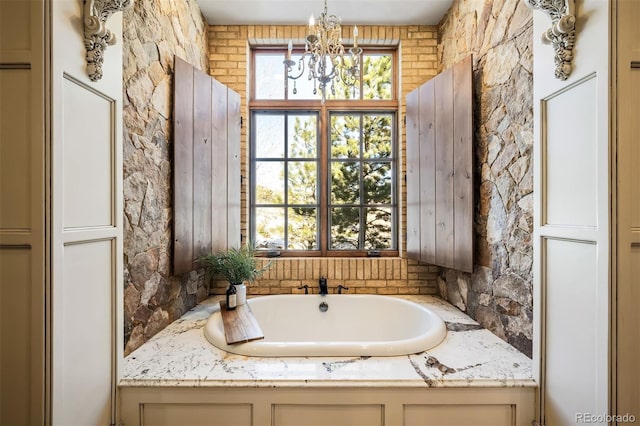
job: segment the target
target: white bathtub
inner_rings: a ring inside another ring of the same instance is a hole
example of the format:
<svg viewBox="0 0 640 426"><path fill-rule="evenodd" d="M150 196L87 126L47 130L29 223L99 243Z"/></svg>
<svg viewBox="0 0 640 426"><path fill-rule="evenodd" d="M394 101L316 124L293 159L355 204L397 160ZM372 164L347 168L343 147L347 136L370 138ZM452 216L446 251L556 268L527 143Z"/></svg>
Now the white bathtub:
<svg viewBox="0 0 640 426"><path fill-rule="evenodd" d="M273 295L251 298L248 302L264 334L264 339L232 345L226 345L221 315L219 311L213 313L204 327L204 335L214 346L231 353L253 356L392 356L416 353L430 349L442 342L446 335L446 328L442 319L426 307L400 298L376 295ZM321 312L319 306L324 301L328 306L327 312Z"/></svg>

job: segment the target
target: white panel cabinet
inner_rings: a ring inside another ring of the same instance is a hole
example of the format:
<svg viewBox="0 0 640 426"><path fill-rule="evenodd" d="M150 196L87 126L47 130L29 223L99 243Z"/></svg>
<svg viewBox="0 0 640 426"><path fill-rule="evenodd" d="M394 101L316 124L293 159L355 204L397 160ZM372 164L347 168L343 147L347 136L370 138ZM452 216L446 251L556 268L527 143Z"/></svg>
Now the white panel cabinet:
<svg viewBox="0 0 640 426"><path fill-rule="evenodd" d="M534 97L534 267L534 345L535 375L540 384L538 423L549 426L577 424L577 413L605 414L610 412L609 380L610 362L610 290L611 196L610 117L611 87L610 62L611 2L596 0L575 1L577 28L571 74L564 80L557 78L554 47L543 43L540 35L553 25L548 15L541 11L534 11ZM531 2L543 4L548 7L549 2Z"/></svg>
<svg viewBox="0 0 640 426"><path fill-rule="evenodd" d="M48 5L50 56L50 91L46 102L50 105L50 194L51 204L50 227L50 332L51 396L49 425L107 425L116 423L116 397L119 361L123 356L123 294L122 87L122 13L116 13L104 24L115 36L116 43L108 46L104 52L101 80L93 81L88 77L83 24L83 2L74 0L49 0Z"/></svg>

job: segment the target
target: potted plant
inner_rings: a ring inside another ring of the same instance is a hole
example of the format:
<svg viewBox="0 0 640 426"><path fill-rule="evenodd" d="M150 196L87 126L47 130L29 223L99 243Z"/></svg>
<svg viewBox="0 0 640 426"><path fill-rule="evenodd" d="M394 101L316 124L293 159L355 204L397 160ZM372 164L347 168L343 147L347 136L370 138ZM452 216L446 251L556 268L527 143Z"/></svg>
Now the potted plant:
<svg viewBox="0 0 640 426"><path fill-rule="evenodd" d="M235 294L236 305L240 305L246 302L246 289L245 282L253 282L267 269L271 266L271 261L261 269L257 269L257 260L255 257L255 249L253 245L249 243L239 248L234 248L202 256L198 259L201 266L205 268L208 277L219 275L229 282L229 287L227 290L227 297L229 297L229 293ZM227 302L227 309L233 309L228 300Z"/></svg>

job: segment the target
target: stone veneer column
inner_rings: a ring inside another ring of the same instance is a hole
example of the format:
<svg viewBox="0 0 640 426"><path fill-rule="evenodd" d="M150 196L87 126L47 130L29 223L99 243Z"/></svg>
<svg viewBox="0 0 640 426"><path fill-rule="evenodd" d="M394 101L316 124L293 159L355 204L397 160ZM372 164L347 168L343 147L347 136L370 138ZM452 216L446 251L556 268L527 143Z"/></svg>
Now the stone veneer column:
<svg viewBox="0 0 640 426"><path fill-rule="evenodd" d="M499 336L529 356L532 350L532 199L533 195L532 162L533 129L532 116L532 13L521 0L477 1L455 0L440 26L439 62L443 70L473 52L474 58L476 171L479 183L476 194L477 203L475 215L476 241L476 260L473 274L460 273L452 270L442 270L438 282L440 294Z"/></svg>
<svg viewBox="0 0 640 426"><path fill-rule="evenodd" d="M134 7L125 11L123 16L124 40L123 76L124 80L124 195L125 337L125 354L129 353L207 296L207 286L201 274L194 272L180 276L172 276L172 195L171 184L172 162L172 90L173 57L177 55L204 71L208 70L208 57L207 25L195 0L136 0Z"/></svg>

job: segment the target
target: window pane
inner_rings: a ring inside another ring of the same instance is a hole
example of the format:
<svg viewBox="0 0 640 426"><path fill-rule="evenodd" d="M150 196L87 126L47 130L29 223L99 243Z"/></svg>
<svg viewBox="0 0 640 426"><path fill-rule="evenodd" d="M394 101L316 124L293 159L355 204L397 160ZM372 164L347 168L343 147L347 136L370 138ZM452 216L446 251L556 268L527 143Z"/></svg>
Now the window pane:
<svg viewBox="0 0 640 426"><path fill-rule="evenodd" d="M331 116L331 158L358 158L360 155L360 115L351 115L335 114Z"/></svg>
<svg viewBox="0 0 640 426"><path fill-rule="evenodd" d="M363 158L390 158L392 155L392 115L388 114L382 114L380 115L364 115L363 120Z"/></svg>
<svg viewBox="0 0 640 426"><path fill-rule="evenodd" d="M256 248L265 249L284 249L284 225L285 219L284 212L284 208L262 208L256 208L255 217L255 242Z"/></svg>
<svg viewBox="0 0 640 426"><path fill-rule="evenodd" d="M289 240L287 248L291 250L318 250L318 234L317 225L319 222L316 208L290 208L288 212L288 236Z"/></svg>
<svg viewBox="0 0 640 426"><path fill-rule="evenodd" d="M346 208L331 208L331 219L330 248L338 250L355 250L359 249L359 233L360 229L359 208L350 207Z"/></svg>
<svg viewBox="0 0 640 426"><path fill-rule="evenodd" d="M284 162L273 162L257 161L255 167L255 204L284 204Z"/></svg>
<svg viewBox="0 0 640 426"><path fill-rule="evenodd" d="M391 208L367 208L366 213L365 244L364 250L378 249L380 250L393 248L392 229L392 217Z"/></svg>
<svg viewBox="0 0 640 426"><path fill-rule="evenodd" d="M392 196L392 181L391 162L363 163L363 188L365 204L391 204Z"/></svg>
<svg viewBox="0 0 640 426"><path fill-rule="evenodd" d="M288 116L288 130L289 152L288 154L290 158L315 158L317 155L317 115L292 115Z"/></svg>
<svg viewBox="0 0 640 426"><path fill-rule="evenodd" d="M356 162L331 162L331 204L355 204L360 202L360 165Z"/></svg>
<svg viewBox="0 0 640 426"><path fill-rule="evenodd" d="M392 55L386 54L377 54L373 55L364 55L363 62L363 99L392 99L392 83L393 79L392 60Z"/></svg>
<svg viewBox="0 0 640 426"><path fill-rule="evenodd" d="M317 166L315 161L301 161L297 162L288 162L288 204L317 204Z"/></svg>
<svg viewBox="0 0 640 426"><path fill-rule="evenodd" d="M255 114L255 158L284 158L284 153L285 139L284 130L285 116L276 114Z"/></svg>
<svg viewBox="0 0 640 426"><path fill-rule="evenodd" d="M284 53L260 53L255 55L255 84L256 88L255 92L256 99L284 99L285 90L284 87Z"/></svg>

